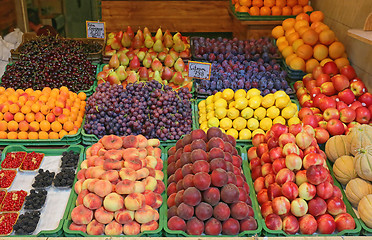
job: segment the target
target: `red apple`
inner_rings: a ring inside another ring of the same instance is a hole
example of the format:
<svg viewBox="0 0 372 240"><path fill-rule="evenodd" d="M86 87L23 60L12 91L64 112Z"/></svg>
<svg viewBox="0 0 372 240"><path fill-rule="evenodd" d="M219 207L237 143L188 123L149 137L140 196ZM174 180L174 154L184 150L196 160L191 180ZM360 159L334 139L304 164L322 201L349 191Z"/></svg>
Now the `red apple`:
<svg viewBox="0 0 372 240"><path fill-rule="evenodd" d="M309 101L305 101L302 105L302 107L309 107L307 108L313 107L313 101L311 100L307 100Z"/></svg>
<svg viewBox="0 0 372 240"><path fill-rule="evenodd" d="M313 114L321 113L320 109L316 107L311 107L310 109L312 110Z"/></svg>
<svg viewBox="0 0 372 240"><path fill-rule="evenodd" d="M279 138L279 145L282 149L287 143L294 143L296 142L296 138L295 138L294 134L293 134L289 132L287 133L282 134Z"/></svg>
<svg viewBox="0 0 372 240"><path fill-rule="evenodd" d="M305 88L310 92L312 89L312 88L316 87L316 80L311 80L305 84Z"/></svg>
<svg viewBox="0 0 372 240"><path fill-rule="evenodd" d="M271 136L277 138L278 138L283 134L288 132L288 128L287 126L282 124L277 123L273 125L270 131L271 131Z"/></svg>
<svg viewBox="0 0 372 240"><path fill-rule="evenodd" d="M319 108L321 100L326 97L325 95L321 93L322 94L319 94L314 97L313 96L313 101L314 107Z"/></svg>
<svg viewBox="0 0 372 240"><path fill-rule="evenodd" d="M368 124L371 118L371 114L367 107L359 107L355 110L356 116L356 121L362 124Z"/></svg>
<svg viewBox="0 0 372 240"><path fill-rule="evenodd" d="M311 235L316 232L316 231L318 227L316 219L311 215L310 214L306 214L300 218L299 221L299 226L301 234L307 235Z"/></svg>
<svg viewBox="0 0 372 240"><path fill-rule="evenodd" d="M352 104L355 100L355 96L351 89L346 89L338 93L338 96L339 100L347 104L347 105Z"/></svg>
<svg viewBox="0 0 372 240"><path fill-rule="evenodd" d="M265 142L264 137L265 139L265 135L263 134L256 134L252 139L252 143L254 147L259 147L257 146L261 143L264 143ZM256 150L257 152L257 149Z"/></svg>
<svg viewBox="0 0 372 240"><path fill-rule="evenodd" d="M319 108L324 112L327 108L336 108L337 104L336 106L336 101L330 97L325 97L321 99L319 104Z"/></svg>
<svg viewBox="0 0 372 240"><path fill-rule="evenodd" d="M323 67L323 72L332 76L338 74L339 72L337 65L332 61L325 63Z"/></svg>
<svg viewBox="0 0 372 240"><path fill-rule="evenodd" d="M349 105L350 109L351 107L354 111L355 110L360 107L363 107L362 103L358 101L356 101Z"/></svg>
<svg viewBox="0 0 372 240"><path fill-rule="evenodd" d="M311 80L314 80L312 73L308 73L310 74L306 74L303 78L302 80L304 84Z"/></svg>
<svg viewBox="0 0 372 240"><path fill-rule="evenodd" d="M296 81L294 84L294 89L296 92L299 88L304 87L304 85L303 81L299 80L300 81Z"/></svg>
<svg viewBox="0 0 372 240"><path fill-rule="evenodd" d="M337 103L337 107L336 107L338 111L342 111L341 110L348 107L348 103L347 105L346 103L342 101L338 101Z"/></svg>
<svg viewBox="0 0 372 240"><path fill-rule="evenodd" d="M303 95L307 94L308 92L306 88L305 87L301 87L296 91L296 95L298 99L299 98Z"/></svg>
<svg viewBox="0 0 372 240"><path fill-rule="evenodd" d="M313 127L314 128L318 126L318 120L316 116L312 115L306 115L303 119L302 121L304 125L309 125Z"/></svg>
<svg viewBox="0 0 372 240"><path fill-rule="evenodd" d="M324 73L323 71L323 67L319 65L315 67L312 72L312 77L313 79L317 79L320 74Z"/></svg>
<svg viewBox="0 0 372 240"><path fill-rule="evenodd" d="M342 135L345 131L343 123L340 120L336 119L330 119L332 120L328 121L327 128L328 132L333 136L338 135Z"/></svg>
<svg viewBox="0 0 372 240"><path fill-rule="evenodd" d="M322 93L328 96L331 96L336 94L337 92L332 82L326 82L321 85L321 89Z"/></svg>
<svg viewBox="0 0 372 240"><path fill-rule="evenodd" d="M362 81L357 79L353 79L351 83L350 84L350 88L352 92L353 92L356 97L358 97L362 95L367 92L367 89L365 85Z"/></svg>
<svg viewBox="0 0 372 240"><path fill-rule="evenodd" d="M303 107L303 109L302 107L298 113L298 117L300 118L301 121L304 117L304 116L309 115L313 115L313 113L311 109L307 107Z"/></svg>
<svg viewBox="0 0 372 240"><path fill-rule="evenodd" d="M327 123L329 122L325 121L321 121L318 123L319 127L320 127L326 130L327 128Z"/></svg>
<svg viewBox="0 0 372 240"><path fill-rule="evenodd" d="M350 230L355 229L355 222L353 217L348 213L344 213L337 215L335 218L336 227L337 231L342 232L340 231L346 230Z"/></svg>
<svg viewBox="0 0 372 240"><path fill-rule="evenodd" d="M305 132L309 134L310 136L315 137L315 132L313 127L309 125L304 125L303 128L303 132Z"/></svg>
<svg viewBox="0 0 372 240"><path fill-rule="evenodd" d="M312 88L309 92L309 93L311 97L312 98L313 98L317 95L321 93L322 91L320 87L316 87Z"/></svg>
<svg viewBox="0 0 372 240"><path fill-rule="evenodd" d="M302 124L294 124L289 127L289 132L295 136L296 135L303 130Z"/></svg>
<svg viewBox="0 0 372 240"><path fill-rule="evenodd" d="M339 111L335 108L327 108L323 113L324 120L327 121L328 121L332 119L339 119L340 115Z"/></svg>
<svg viewBox="0 0 372 240"><path fill-rule="evenodd" d="M336 74L338 75L333 76L331 80L332 80L335 90L339 92L349 87L350 83L349 84L349 79L345 76L340 74Z"/></svg>
<svg viewBox="0 0 372 240"><path fill-rule="evenodd" d="M316 85L317 87L321 87L322 84L326 82L331 82L331 79L329 75L324 73L322 74L320 74L316 79Z"/></svg>
<svg viewBox="0 0 372 240"><path fill-rule="evenodd" d="M340 120L344 123L349 123L353 121L356 117L356 113L352 108L348 107L341 109L340 112Z"/></svg>
<svg viewBox="0 0 372 240"><path fill-rule="evenodd" d="M305 94L301 96L298 98L298 99L301 106L307 101L310 101L311 100L311 96L309 94Z"/></svg>
<svg viewBox="0 0 372 240"><path fill-rule="evenodd" d="M362 104L364 106L368 107L372 105L372 94L368 92L366 93L365 93L358 98L358 102L359 100Z"/></svg>
<svg viewBox="0 0 372 240"><path fill-rule="evenodd" d="M316 118L318 122L325 120L324 119L324 118L323 114L319 113L313 115L316 117Z"/></svg>
<svg viewBox="0 0 372 240"><path fill-rule="evenodd" d="M318 127L314 129L315 131L315 137L317 141L317 143L322 144L327 142L330 136L327 130L321 127Z"/></svg>
<svg viewBox="0 0 372 240"><path fill-rule="evenodd" d="M351 65L346 65L348 66L344 66L340 69L340 73L348 78L348 80L351 80L357 77L356 73L354 69Z"/></svg>

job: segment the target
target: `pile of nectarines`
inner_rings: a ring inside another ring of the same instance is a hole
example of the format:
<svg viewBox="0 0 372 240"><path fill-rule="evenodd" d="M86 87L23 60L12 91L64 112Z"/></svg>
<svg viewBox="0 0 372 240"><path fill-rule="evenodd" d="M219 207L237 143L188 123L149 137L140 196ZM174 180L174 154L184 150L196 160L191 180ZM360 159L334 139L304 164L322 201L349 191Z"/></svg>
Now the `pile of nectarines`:
<svg viewBox="0 0 372 240"><path fill-rule="evenodd" d="M204 233L208 235L217 235L221 234L230 235L236 235L240 232L257 229L257 224L254 215L251 199L249 195L250 189L241 168L242 160L235 147L237 141L233 137L224 133L217 127L212 127L205 133L202 129L194 130L176 143L176 145L168 150L168 165L167 172L169 176L167 192L168 198L167 202L168 208L168 228L171 230L181 230L190 235L200 235Z"/></svg>
<svg viewBox="0 0 372 240"><path fill-rule="evenodd" d="M76 201L76 207L72 210L71 215L72 222L68 229L72 230L85 232L91 235L119 235L123 233L126 235L137 235L141 232L154 230L158 229L158 225L159 213L157 209L162 205L163 200L161 195L165 188L163 181L164 175L162 171L163 167L161 156L160 141L156 139L147 139L141 135L135 136L131 135L124 137L120 137L113 135L106 135L97 143L88 148L86 154L88 158L81 163L81 169L77 175L78 180L75 184L75 191L78 195Z"/></svg>

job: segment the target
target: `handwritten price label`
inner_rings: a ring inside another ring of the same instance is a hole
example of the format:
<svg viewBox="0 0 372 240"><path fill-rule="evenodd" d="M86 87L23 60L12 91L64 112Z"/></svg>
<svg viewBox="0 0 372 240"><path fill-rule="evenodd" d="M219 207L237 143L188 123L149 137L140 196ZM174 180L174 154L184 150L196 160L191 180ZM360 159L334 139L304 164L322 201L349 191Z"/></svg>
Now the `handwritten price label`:
<svg viewBox="0 0 372 240"><path fill-rule="evenodd" d="M197 78L201 79L208 80L210 79L211 67L211 63L210 63L190 61L188 62L189 66L189 74L188 72L189 77Z"/></svg>
<svg viewBox="0 0 372 240"><path fill-rule="evenodd" d="M86 21L86 28L87 38L92 39L104 39L105 37L105 22L93 21Z"/></svg>

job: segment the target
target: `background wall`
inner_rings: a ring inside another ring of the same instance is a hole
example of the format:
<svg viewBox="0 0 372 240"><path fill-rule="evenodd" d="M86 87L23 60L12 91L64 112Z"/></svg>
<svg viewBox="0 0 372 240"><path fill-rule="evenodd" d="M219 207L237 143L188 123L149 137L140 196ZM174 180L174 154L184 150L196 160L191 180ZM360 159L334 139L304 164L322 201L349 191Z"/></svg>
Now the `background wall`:
<svg viewBox="0 0 372 240"><path fill-rule="evenodd" d="M324 22L335 32L337 37L345 46L351 64L356 70L358 75L366 84L370 92L372 92L372 45L364 43L347 35L348 29L363 29L364 23L367 17L372 11L372 0L312 0L311 4L315 10L320 10L324 12L325 16Z"/></svg>

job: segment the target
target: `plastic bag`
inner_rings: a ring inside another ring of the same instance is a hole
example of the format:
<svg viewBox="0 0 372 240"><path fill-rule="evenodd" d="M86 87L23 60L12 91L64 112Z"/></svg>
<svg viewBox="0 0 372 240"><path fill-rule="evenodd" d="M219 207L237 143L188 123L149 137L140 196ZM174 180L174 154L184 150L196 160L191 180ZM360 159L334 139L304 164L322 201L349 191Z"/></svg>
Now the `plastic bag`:
<svg viewBox="0 0 372 240"><path fill-rule="evenodd" d="M22 40L23 33L22 32L19 28L15 28L14 31L6 35L4 38L5 41L13 44L14 46L14 48L16 48L21 44Z"/></svg>
<svg viewBox="0 0 372 240"><path fill-rule="evenodd" d="M8 61L11 56L10 50L14 48L14 45L15 44L4 41L0 36L0 60Z"/></svg>

